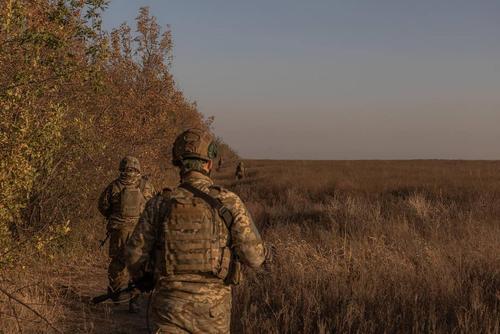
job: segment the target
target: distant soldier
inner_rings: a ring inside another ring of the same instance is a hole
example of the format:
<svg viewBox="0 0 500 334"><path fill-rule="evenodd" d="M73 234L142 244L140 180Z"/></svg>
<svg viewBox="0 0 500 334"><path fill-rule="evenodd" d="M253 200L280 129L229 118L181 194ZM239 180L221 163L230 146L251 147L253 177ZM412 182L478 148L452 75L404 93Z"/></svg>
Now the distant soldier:
<svg viewBox="0 0 500 334"><path fill-rule="evenodd" d="M218 161L217 171L220 171L222 167L223 163L223 159L222 156L221 156Z"/></svg>
<svg viewBox="0 0 500 334"><path fill-rule="evenodd" d="M238 180L243 179L245 176L245 169L244 165L242 161L240 161L237 166L236 169L235 175Z"/></svg>
<svg viewBox="0 0 500 334"><path fill-rule="evenodd" d="M124 255L125 244L136 225L145 205L146 201L153 197L154 193L154 188L147 178L141 176L141 168L138 159L131 156L126 156L120 163L120 176L106 187L99 198L98 207L102 215L108 220L107 229L109 240L109 251L110 263L108 269L108 277L109 281L108 292L113 293L128 284L128 275L125 262ZM135 313L139 311L137 300L139 295L138 292L133 292L129 305L129 311ZM115 302L119 300L115 297Z"/></svg>
<svg viewBox="0 0 500 334"><path fill-rule="evenodd" d="M135 283L143 282L147 272L145 265L154 258L154 281L155 291L152 304L153 318L158 329L157 333L229 333L231 313L231 285L239 283L240 263L253 268L259 267L265 259L265 250L260 236L245 205L237 195L219 186L214 185L210 176L213 160L216 156L216 147L209 133L198 129L190 129L181 134L175 141L173 149L173 163L180 168L181 184L173 190L166 190L149 202L127 245L127 265Z"/></svg>

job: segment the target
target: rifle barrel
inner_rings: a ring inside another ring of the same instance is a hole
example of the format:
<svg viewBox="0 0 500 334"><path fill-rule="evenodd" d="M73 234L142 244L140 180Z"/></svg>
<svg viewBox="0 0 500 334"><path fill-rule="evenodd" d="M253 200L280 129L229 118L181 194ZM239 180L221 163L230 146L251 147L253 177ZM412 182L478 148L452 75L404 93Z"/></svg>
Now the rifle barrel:
<svg viewBox="0 0 500 334"><path fill-rule="evenodd" d="M118 296L123 293L129 292L135 289L135 285L132 285L126 288L122 289L121 289L115 292L112 292L101 295L95 297L91 300L93 304L98 304L103 302L107 300Z"/></svg>

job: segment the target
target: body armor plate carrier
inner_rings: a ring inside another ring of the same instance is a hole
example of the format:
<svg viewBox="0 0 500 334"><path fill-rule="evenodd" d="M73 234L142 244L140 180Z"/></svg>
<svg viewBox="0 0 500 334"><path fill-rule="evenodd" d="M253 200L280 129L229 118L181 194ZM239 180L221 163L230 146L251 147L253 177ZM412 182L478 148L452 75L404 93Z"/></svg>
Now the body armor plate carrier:
<svg viewBox="0 0 500 334"><path fill-rule="evenodd" d="M226 278L231 258L231 252L228 244L229 234L228 228L216 209L208 202L193 192L193 187L186 185L180 185L189 191L189 196L172 196L170 214L165 217L164 225L166 272L169 275L194 274L208 274L222 279Z"/></svg>
<svg viewBox="0 0 500 334"><path fill-rule="evenodd" d="M139 186L136 185L124 186L120 193L120 216L123 218L139 218L144 208L146 200L143 194L146 182L145 179L141 179Z"/></svg>

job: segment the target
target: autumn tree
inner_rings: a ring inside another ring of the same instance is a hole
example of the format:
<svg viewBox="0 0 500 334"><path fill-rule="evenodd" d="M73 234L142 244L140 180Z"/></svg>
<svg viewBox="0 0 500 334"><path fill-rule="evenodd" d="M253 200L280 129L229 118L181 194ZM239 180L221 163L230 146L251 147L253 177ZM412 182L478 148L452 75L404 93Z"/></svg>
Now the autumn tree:
<svg viewBox="0 0 500 334"><path fill-rule="evenodd" d="M171 71L173 59L173 44L171 31L168 26L163 32L155 17L150 16L149 9L145 7L140 9L136 22L136 34L126 23L112 31L109 38L110 42L109 59L106 66L106 82L107 94L100 102L99 110L105 111L99 117L100 131L107 145L106 155L114 160L113 173L120 155L131 153L135 154L150 167L156 175L169 164L170 145L178 133L190 126L207 127L207 122L197 110L196 104L187 100L184 95L177 87Z"/></svg>
<svg viewBox="0 0 500 334"><path fill-rule="evenodd" d="M2 199L0 206L0 252L9 252L13 245L32 240L41 231L68 231L70 225L93 217L95 210L95 200L101 188L115 176L118 163L122 156L129 154L138 155L159 187L165 184L165 171L170 165L170 146L176 135L188 127L209 127L211 119L206 119L197 111L196 104L187 100L176 84L171 71L173 60L173 44L171 31L168 26L163 30L147 8L141 8L137 18L135 32L125 23L108 34L101 30L100 12L106 5L103 0L60 1L42 0L10 0L1 2L0 13L0 124L0 195Z"/></svg>
<svg viewBox="0 0 500 334"><path fill-rule="evenodd" d="M57 181L73 164L67 153L74 152L74 147L86 141L84 118L78 116L79 87L91 85L96 69L92 64L100 57L101 43L98 35L99 27L99 11L105 4L99 0L75 1L19 0L1 1L0 14L0 194L2 200L0 207L0 252L7 251L9 237L20 238L24 230L43 227L38 223L43 219L47 222L60 217L56 206L46 210L45 201Z"/></svg>

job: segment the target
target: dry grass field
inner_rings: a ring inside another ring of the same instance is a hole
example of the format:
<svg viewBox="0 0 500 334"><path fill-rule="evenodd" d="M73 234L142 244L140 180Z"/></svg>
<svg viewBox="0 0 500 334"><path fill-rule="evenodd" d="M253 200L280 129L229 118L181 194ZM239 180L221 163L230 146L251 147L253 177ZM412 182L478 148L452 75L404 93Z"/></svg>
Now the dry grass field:
<svg viewBox="0 0 500 334"><path fill-rule="evenodd" d="M270 271L249 274L246 283L236 290L233 319L235 332L256 333L500 333L500 162L422 161L360 161L356 162L286 161L248 161L249 177L242 182L228 184L246 200L266 241L274 245L276 250L275 260Z"/></svg>
<svg viewBox="0 0 500 334"><path fill-rule="evenodd" d="M257 272L247 271L244 283L235 289L233 308L233 333L500 333L500 162L427 161L246 161L248 177L240 181L234 181L233 166L227 166L215 175L218 182L235 191L246 201L266 242L275 247L273 264ZM91 296L104 291L106 283L106 256L97 245L104 232L104 224L95 211L90 211L81 225L72 231L63 255L46 263L33 258L29 267L17 268L2 285L12 287L10 291L40 313L63 333L147 333L144 312L137 316L127 315L126 306L114 308L110 305L89 306L88 301ZM54 332L49 325L17 302L2 296L0 307L0 333L37 333Z"/></svg>

